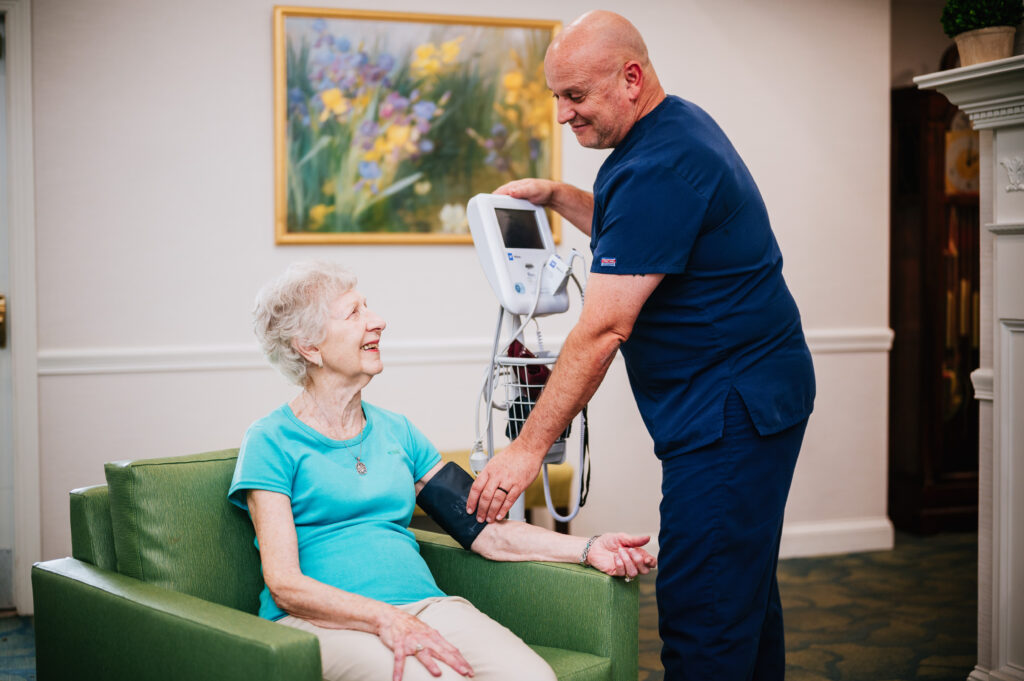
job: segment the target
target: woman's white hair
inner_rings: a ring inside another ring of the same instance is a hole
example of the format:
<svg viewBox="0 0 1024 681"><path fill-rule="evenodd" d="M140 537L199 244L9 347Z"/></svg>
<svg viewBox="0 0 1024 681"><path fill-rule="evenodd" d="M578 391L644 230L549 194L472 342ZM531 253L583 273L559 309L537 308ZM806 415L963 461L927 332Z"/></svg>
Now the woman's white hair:
<svg viewBox="0 0 1024 681"><path fill-rule="evenodd" d="M306 261L292 264L279 276L265 285L257 295L254 312L254 330L265 356L290 381L302 386L307 385L309 362L298 352L297 345L318 345L324 341L330 305L339 296L354 288L357 281L356 276L336 263L322 261Z"/></svg>

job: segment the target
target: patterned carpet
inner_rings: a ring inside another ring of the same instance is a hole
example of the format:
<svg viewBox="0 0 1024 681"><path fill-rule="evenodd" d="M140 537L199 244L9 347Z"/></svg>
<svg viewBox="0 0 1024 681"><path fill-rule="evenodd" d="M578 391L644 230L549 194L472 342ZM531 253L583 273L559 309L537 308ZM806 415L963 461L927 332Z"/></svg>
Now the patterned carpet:
<svg viewBox="0 0 1024 681"><path fill-rule="evenodd" d="M942 534L924 538L897 532L896 550L781 561L778 572L786 628L788 681L965 681L976 661L976 534ZM640 646L640 681L662 681L664 676L659 657L660 647L653 576L641 579Z"/></svg>
<svg viewBox="0 0 1024 681"><path fill-rule="evenodd" d="M36 681L34 635L32 630L30 617L2 616L0 620L0 681Z"/></svg>
<svg viewBox="0 0 1024 681"><path fill-rule="evenodd" d="M787 650L787 680L792 681L965 681L976 660L976 534L942 534L924 538L897 533L895 551L781 561L778 571L786 624ZM0 617L0 681L35 681L34 639L29 617ZM653 574L640 579L640 681L663 681Z"/></svg>

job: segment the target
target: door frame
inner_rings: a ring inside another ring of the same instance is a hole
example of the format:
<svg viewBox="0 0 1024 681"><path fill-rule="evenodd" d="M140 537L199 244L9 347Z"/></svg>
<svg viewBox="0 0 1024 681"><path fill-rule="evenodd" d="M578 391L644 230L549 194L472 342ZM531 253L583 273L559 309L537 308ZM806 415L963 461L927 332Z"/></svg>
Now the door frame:
<svg viewBox="0 0 1024 681"><path fill-rule="evenodd" d="M12 356L12 381L14 500L13 601L20 614L32 614L31 565L41 559L38 375L37 362L37 313L34 190L34 168L32 100L31 0L0 0L0 11L5 15L8 119L8 212L10 247L8 256L10 272L9 310L16 315L16 323L10 328L9 339Z"/></svg>

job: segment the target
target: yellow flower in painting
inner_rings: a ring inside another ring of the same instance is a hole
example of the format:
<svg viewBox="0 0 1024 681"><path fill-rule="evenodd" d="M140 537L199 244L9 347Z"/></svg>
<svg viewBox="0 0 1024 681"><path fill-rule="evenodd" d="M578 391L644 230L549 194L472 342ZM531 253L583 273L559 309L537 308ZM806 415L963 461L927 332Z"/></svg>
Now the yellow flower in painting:
<svg viewBox="0 0 1024 681"><path fill-rule="evenodd" d="M516 70L506 74L503 79L503 86L506 90L505 103L509 105L515 105L519 99L524 82L524 77L521 71Z"/></svg>
<svg viewBox="0 0 1024 681"><path fill-rule="evenodd" d="M428 180L423 180L425 181L416 182L413 186L415 194L422 196L428 194L432 188L432 183Z"/></svg>
<svg viewBox="0 0 1024 681"><path fill-rule="evenodd" d="M334 211L334 207L321 204L312 207L309 212L310 226L311 229L316 230L322 228L324 221L328 215Z"/></svg>
<svg viewBox="0 0 1024 681"><path fill-rule="evenodd" d="M325 121L330 115L341 116L348 112L350 108L349 102L342 94L338 88L332 88L321 93L320 96L325 108L321 113L320 118L321 122Z"/></svg>
<svg viewBox="0 0 1024 681"><path fill-rule="evenodd" d="M518 127L519 119L518 109L512 108L503 108L495 104L495 109L497 113L507 119L513 126Z"/></svg>
<svg viewBox="0 0 1024 681"><path fill-rule="evenodd" d="M441 59L437 54L437 47L432 43L426 43L417 47L414 51L414 56L411 66L413 73L416 77L432 76L438 73L441 68Z"/></svg>
<svg viewBox="0 0 1024 681"><path fill-rule="evenodd" d="M321 192L326 196L333 196L335 192L335 184L333 180L329 179L322 184L321 188Z"/></svg>
<svg viewBox="0 0 1024 681"><path fill-rule="evenodd" d="M387 129L386 136L386 142L389 152L398 149L408 151L411 153L416 150L411 140L412 136L412 126L408 125L392 125Z"/></svg>
<svg viewBox="0 0 1024 681"><path fill-rule="evenodd" d="M417 47L414 52L415 56L415 61L422 61L434 58L434 55L437 50L436 46L432 43L424 43Z"/></svg>
<svg viewBox="0 0 1024 681"><path fill-rule="evenodd" d="M528 79L522 66L522 58L513 50L508 59L517 66L503 76L502 83L504 92L501 104L495 103L495 109L510 126L524 131L533 139L546 139L551 135L552 101L549 92L544 85L543 64L538 64Z"/></svg>
<svg viewBox="0 0 1024 681"><path fill-rule="evenodd" d="M442 43L440 48L441 56L441 60L443 64L448 65L452 64L457 58L461 50L461 43L464 39L464 36L460 36L456 38Z"/></svg>
<svg viewBox="0 0 1024 681"><path fill-rule="evenodd" d="M380 161L388 150L387 144L383 136L378 136L375 140L372 148L363 154L363 160L374 162Z"/></svg>
<svg viewBox="0 0 1024 681"><path fill-rule="evenodd" d="M433 43L424 43L415 48L412 61L410 66L414 76L419 78L436 76L444 67L453 64L460 54L463 35L451 40L445 41L438 46Z"/></svg>

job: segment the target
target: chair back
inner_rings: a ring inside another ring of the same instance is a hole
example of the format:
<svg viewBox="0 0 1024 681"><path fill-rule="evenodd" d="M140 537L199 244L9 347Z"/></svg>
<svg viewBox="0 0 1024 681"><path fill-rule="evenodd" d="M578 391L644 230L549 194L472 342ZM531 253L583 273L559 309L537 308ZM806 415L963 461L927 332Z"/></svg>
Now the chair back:
<svg viewBox="0 0 1024 681"><path fill-rule="evenodd" d="M237 448L188 456L107 463L105 467L117 571L127 576L254 614L258 611L258 596L263 587L258 553L254 544L254 532L249 516L226 499L237 456Z"/></svg>

